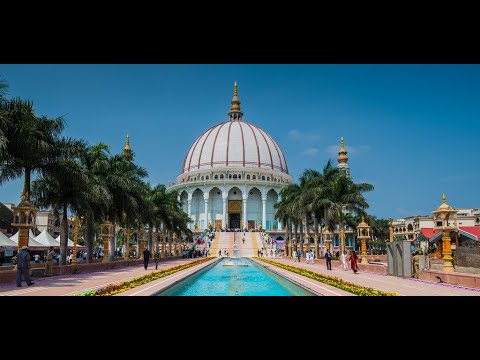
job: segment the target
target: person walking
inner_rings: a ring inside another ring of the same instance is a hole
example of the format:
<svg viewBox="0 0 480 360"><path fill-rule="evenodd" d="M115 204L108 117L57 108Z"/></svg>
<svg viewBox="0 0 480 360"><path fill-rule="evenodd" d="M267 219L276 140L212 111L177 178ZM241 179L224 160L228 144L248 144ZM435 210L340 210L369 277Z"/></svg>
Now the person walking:
<svg viewBox="0 0 480 360"><path fill-rule="evenodd" d="M297 260L300 264L301 260L300 262L301 255L301 252L298 248L296 253L297 257Z"/></svg>
<svg viewBox="0 0 480 360"><path fill-rule="evenodd" d="M332 253L331 255L330 249L328 249L325 254L326 263L327 267L327 270L332 270L331 267Z"/></svg>
<svg viewBox="0 0 480 360"><path fill-rule="evenodd" d="M48 277L52 276L52 268L55 256L55 252L53 246L50 246L49 250L47 253L45 260L45 269L44 276L46 277Z"/></svg>
<svg viewBox="0 0 480 360"><path fill-rule="evenodd" d="M144 266L145 270L147 269L150 257L151 257L151 253L148 248L149 247L145 248L144 253L143 251L144 262Z"/></svg>
<svg viewBox="0 0 480 360"><path fill-rule="evenodd" d="M343 268L343 269L345 272L348 268L347 257L347 253L345 250L341 256L341 264Z"/></svg>
<svg viewBox="0 0 480 360"><path fill-rule="evenodd" d="M17 287L21 287L22 277L23 276L28 286L35 284L31 281L30 276L31 265L30 262L30 255L28 252L28 247L24 245L21 250L17 255L17 274L16 281Z"/></svg>
<svg viewBox="0 0 480 360"><path fill-rule="evenodd" d="M353 249L352 252L350 256L351 267L354 273L357 273L358 269L358 267L357 263L358 257Z"/></svg>
<svg viewBox="0 0 480 360"><path fill-rule="evenodd" d="M154 252L155 268L156 269L158 269L158 266L160 255L159 251L155 250Z"/></svg>

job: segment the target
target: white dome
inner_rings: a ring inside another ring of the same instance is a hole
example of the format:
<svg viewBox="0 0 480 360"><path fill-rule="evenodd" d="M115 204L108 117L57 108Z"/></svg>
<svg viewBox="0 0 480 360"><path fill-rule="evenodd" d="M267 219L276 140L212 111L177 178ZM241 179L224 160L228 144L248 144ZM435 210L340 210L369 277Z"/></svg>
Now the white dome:
<svg viewBox="0 0 480 360"><path fill-rule="evenodd" d="M182 174L218 168L251 169L259 170L259 169L288 174L288 168L284 154L278 145L269 134L256 126L250 123L241 120L239 121L225 121L210 128L197 138L188 151L183 163Z"/></svg>

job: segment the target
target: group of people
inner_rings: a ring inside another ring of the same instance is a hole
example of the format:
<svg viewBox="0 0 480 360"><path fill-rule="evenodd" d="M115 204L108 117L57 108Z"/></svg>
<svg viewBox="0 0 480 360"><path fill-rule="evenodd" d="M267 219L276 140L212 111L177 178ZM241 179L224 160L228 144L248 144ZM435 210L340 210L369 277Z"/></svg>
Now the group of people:
<svg viewBox="0 0 480 360"><path fill-rule="evenodd" d="M358 257L355 251L351 250L350 254L348 255L346 250L342 253L340 257L341 265L344 271L348 270L350 263L350 267L354 273L358 273ZM329 249L325 253L324 258L325 256L327 270L332 270L331 263L333 256ZM301 251L299 249L292 251L291 255L291 259L295 262L301 262ZM313 251L310 249L305 255L307 265L308 264L314 264L314 260L315 256Z"/></svg>

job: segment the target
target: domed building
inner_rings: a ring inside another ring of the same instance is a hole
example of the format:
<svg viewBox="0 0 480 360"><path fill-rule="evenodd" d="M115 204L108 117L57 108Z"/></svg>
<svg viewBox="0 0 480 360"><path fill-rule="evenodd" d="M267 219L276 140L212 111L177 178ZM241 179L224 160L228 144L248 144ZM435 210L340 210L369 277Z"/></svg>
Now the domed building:
<svg viewBox="0 0 480 360"><path fill-rule="evenodd" d="M227 120L209 128L192 143L184 158L181 173L177 178L175 184L169 184L169 190L177 190L184 211L194 220L190 225L192 230L206 229L211 225L214 229L231 228L264 229L268 231L282 231L282 224L275 219L275 204L280 201L280 190L285 186L292 183L293 179L289 174L287 162L283 152L272 136L256 125L244 120L244 114L241 110L237 86L235 82L233 97Z"/></svg>

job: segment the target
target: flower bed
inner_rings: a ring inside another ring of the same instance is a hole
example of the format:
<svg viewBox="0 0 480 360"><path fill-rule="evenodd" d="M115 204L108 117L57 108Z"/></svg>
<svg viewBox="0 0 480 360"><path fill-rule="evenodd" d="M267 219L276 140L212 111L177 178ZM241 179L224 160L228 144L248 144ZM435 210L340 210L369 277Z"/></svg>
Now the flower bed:
<svg viewBox="0 0 480 360"><path fill-rule="evenodd" d="M315 280L340 289L354 294L360 296L398 296L398 294L394 292L387 292L380 290L355 284L333 276L325 275L318 273L302 268L295 267L270 260L263 258L255 258L259 260L292 272Z"/></svg>
<svg viewBox="0 0 480 360"><path fill-rule="evenodd" d="M101 288L78 293L73 296L111 296L120 293L161 278L180 271L207 261L211 260L211 258L202 258L190 263L173 267L163 270L152 272L141 276L135 277L129 280L118 283L110 284L106 286Z"/></svg>

